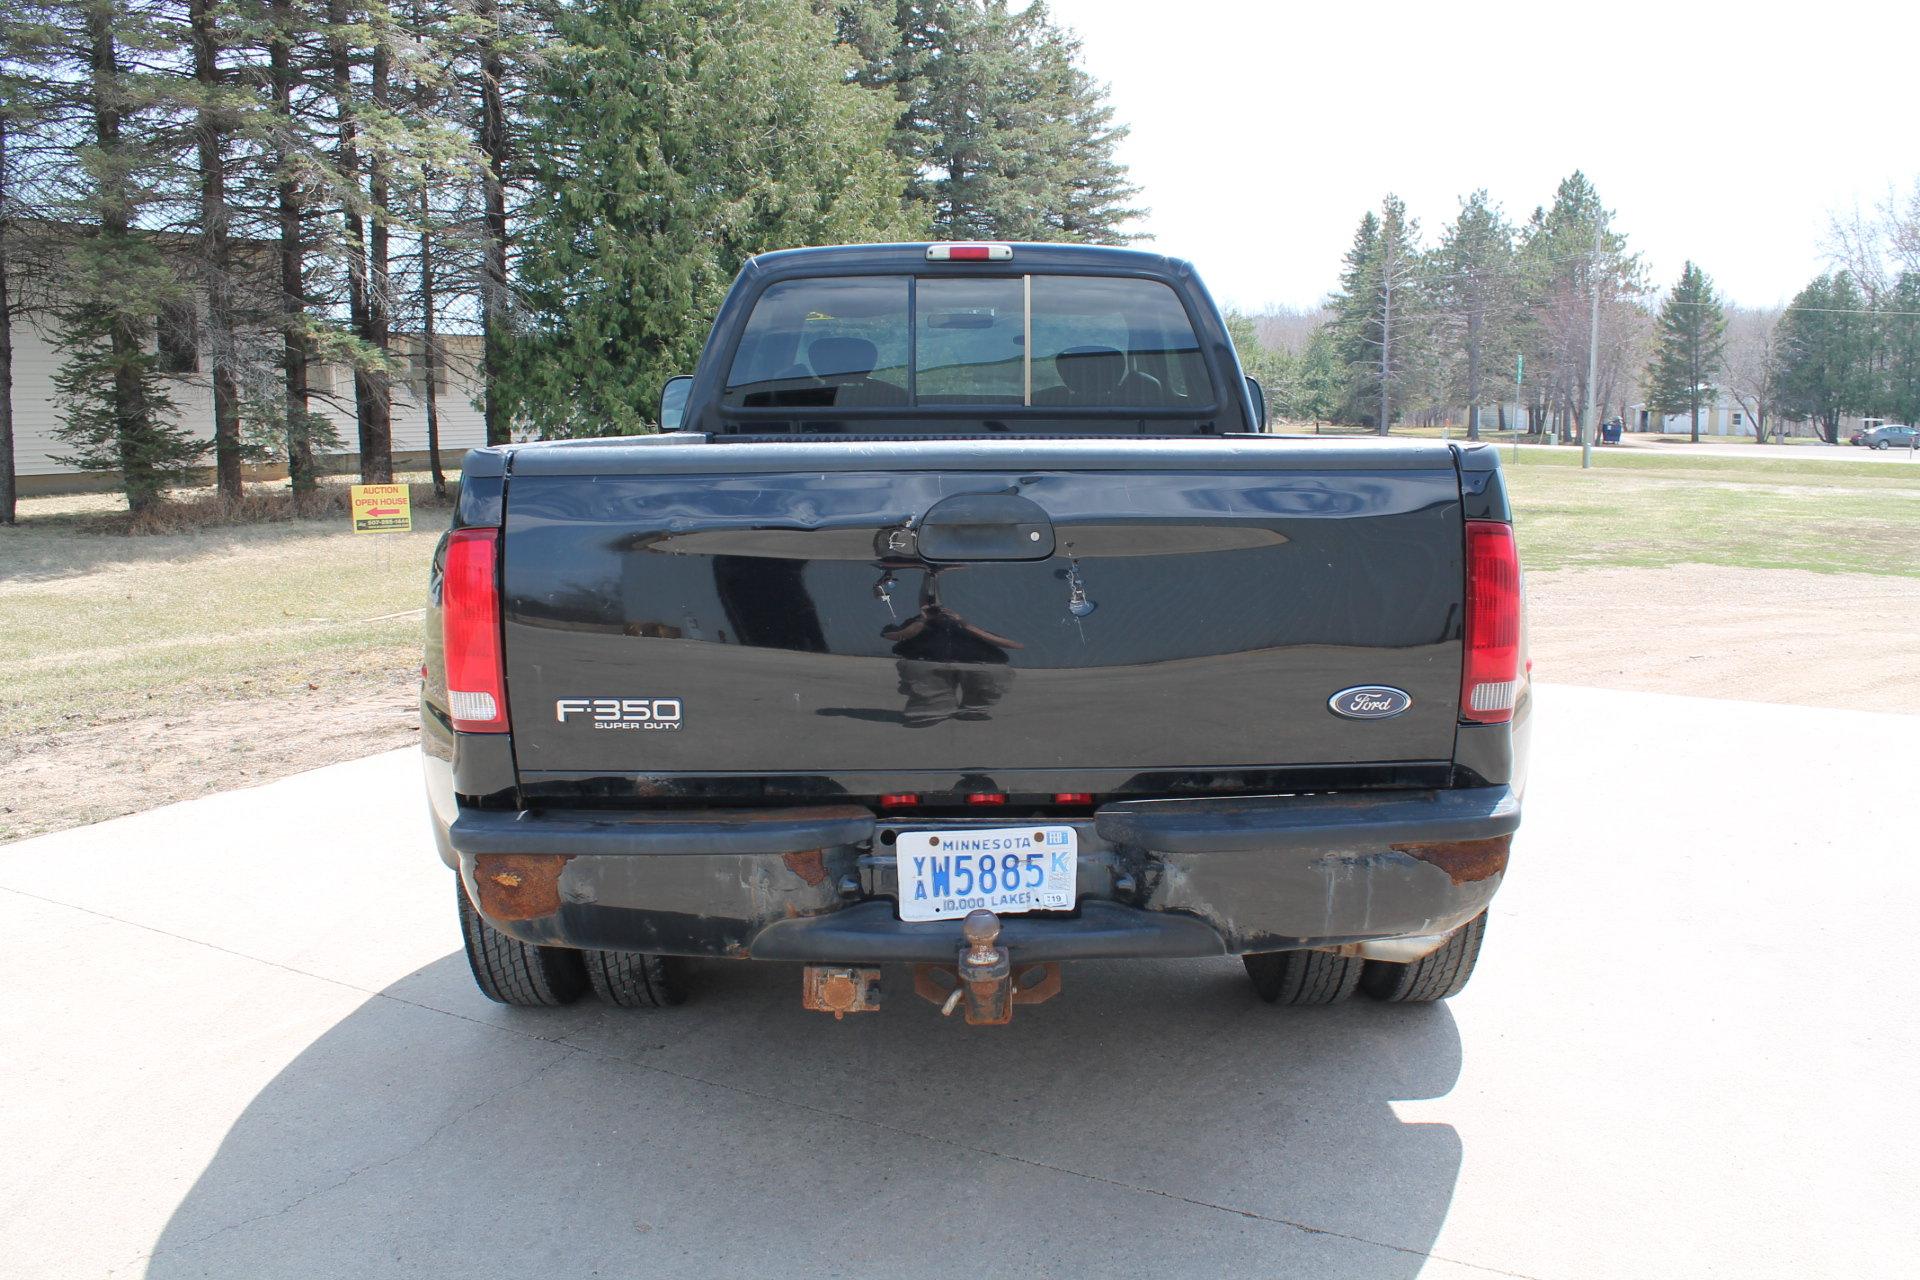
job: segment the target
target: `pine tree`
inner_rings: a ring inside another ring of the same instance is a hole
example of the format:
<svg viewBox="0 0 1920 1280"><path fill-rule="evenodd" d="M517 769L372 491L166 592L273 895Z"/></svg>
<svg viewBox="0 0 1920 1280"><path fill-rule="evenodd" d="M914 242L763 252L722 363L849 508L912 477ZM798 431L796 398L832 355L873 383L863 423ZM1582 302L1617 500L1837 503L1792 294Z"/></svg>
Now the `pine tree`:
<svg viewBox="0 0 1920 1280"><path fill-rule="evenodd" d="M1725 351L1727 322L1723 306L1706 274L1690 261L1685 264L1679 281L1663 304L1656 325L1656 351L1648 373L1648 404L1656 412L1664 414L1685 410L1690 413L1692 443L1699 443L1701 402L1715 397L1714 381L1720 374Z"/></svg>
<svg viewBox="0 0 1920 1280"><path fill-rule="evenodd" d="M10 146L20 123L32 120L31 110L24 104L11 76L0 76L0 525L16 524L17 488L13 404L13 321L26 310L18 298L11 273L13 203L15 199L15 164ZM0 23L11 22L11 14L0 15Z"/></svg>
<svg viewBox="0 0 1920 1280"><path fill-rule="evenodd" d="M1882 369L1876 402L1885 417L1906 424L1920 423L1920 274L1903 271L1886 295L1877 315Z"/></svg>
<svg viewBox="0 0 1920 1280"><path fill-rule="evenodd" d="M1616 369L1624 363L1620 340L1631 335L1625 325L1603 323L1619 301L1637 299L1645 292L1644 273L1591 182L1578 170L1560 182L1551 206L1536 210L1520 235L1519 264L1522 308L1517 336L1524 353L1533 402L1528 406L1535 430L1543 429L1548 414L1558 416L1566 439L1585 404L1593 292L1599 291L1603 321L1599 345L1615 349L1603 354L1602 364ZM1596 399L1604 399L1603 388L1596 388ZM1600 252L1594 253L1597 230Z"/></svg>
<svg viewBox="0 0 1920 1280"><path fill-rule="evenodd" d="M1338 416L1346 421L1371 421L1379 435L1387 435L1392 421L1404 408L1401 393L1411 387L1420 373L1419 329L1408 320L1425 310L1418 224L1407 216L1403 202L1391 194L1384 199L1378 217L1370 211L1362 219L1343 265L1340 288L1331 300L1336 347L1345 366L1347 393Z"/></svg>
<svg viewBox="0 0 1920 1280"><path fill-rule="evenodd" d="M258 115L259 100L246 88L236 86L225 60L237 22L218 0L187 0L187 22L192 61L178 92L183 116L190 116L199 199L195 228L200 244L199 281L207 309L202 344L209 368L212 402L216 490L225 500L236 501L243 495L243 462L251 450L243 443L242 420L244 351L241 336L241 289L235 270L230 234L235 212L228 188L234 140L250 115Z"/></svg>
<svg viewBox="0 0 1920 1280"><path fill-rule="evenodd" d="M394 300L396 325L418 325L417 379L412 379L425 419L429 468L436 497L445 498L447 489L441 445L440 384L451 361L440 340L441 327L449 312L459 320L461 285L479 280L485 227L482 217L484 159L462 120L463 88L456 72L461 54L471 43L459 35L440 42L441 58L402 58L394 94L414 121L443 123L437 146L395 165L392 205L409 219L391 265L389 290ZM465 0L407 0L402 23L410 34L458 29L454 17Z"/></svg>
<svg viewBox="0 0 1920 1280"><path fill-rule="evenodd" d="M1288 417L1317 423L1336 417L1344 392L1344 370L1339 357L1333 329L1324 323L1313 331L1300 355L1299 373L1295 389L1296 398L1283 406Z"/></svg>
<svg viewBox="0 0 1920 1280"><path fill-rule="evenodd" d="M1341 397L1332 415L1335 419L1359 422L1374 419L1377 407L1377 385L1366 375L1374 355L1373 336L1374 300L1378 290L1372 276L1379 249L1380 221L1371 209L1362 216L1349 249L1343 260L1339 289L1328 301L1333 314L1329 324L1341 372Z"/></svg>
<svg viewBox="0 0 1920 1280"><path fill-rule="evenodd" d="M334 166L339 182L341 229L340 247L347 279L349 321L357 341L353 361L355 421L363 482L391 482L391 396L385 358L385 281L371 278L367 221L371 212L375 218L374 234L384 244L383 212L372 210L361 185L363 170L361 117L367 109L380 107L356 81L356 63L369 62L376 73L376 86L384 89L386 57L377 17L353 12L345 0L326 0L326 82L331 92L335 134ZM385 185L376 169L374 184ZM372 54L364 47L371 40Z"/></svg>
<svg viewBox="0 0 1920 1280"><path fill-rule="evenodd" d="M1776 338L1779 355L1779 401L1781 411L1790 417L1812 421L1828 443L1838 443L1840 418L1864 407L1864 389L1870 385L1871 316L1851 275L1844 272L1817 277L1794 297L1780 323Z"/></svg>
<svg viewBox="0 0 1920 1280"><path fill-rule="evenodd" d="M475 144L479 153L482 214L479 239L482 247L478 284L482 337L483 408L488 444L505 444L511 436L511 392L506 386L515 322L509 265L514 223L513 192L531 176L517 152L514 127L524 122L530 81L538 74L539 49L554 36L544 20L559 6L502 3L498 0L474 0L465 21L454 25L463 48L464 82L469 92ZM585 55L576 50L576 64Z"/></svg>
<svg viewBox="0 0 1920 1280"><path fill-rule="evenodd" d="M57 460L85 469L118 471L131 512L146 512L163 499L168 486L182 482L206 449L174 424L175 410L153 353L144 348L152 332L134 322L118 307L94 301L67 306L56 336L65 357L53 380L62 418L58 433L73 449ZM125 257L115 257L113 274L124 279Z"/></svg>
<svg viewBox="0 0 1920 1280"><path fill-rule="evenodd" d="M519 419L548 434L602 434L644 430L652 422L662 381L694 364L714 307L746 257L791 245L894 238L904 231L900 197L905 177L885 145L893 114L885 99L850 81L850 67L836 55L830 24L800 0L725 0L670 6L636 0L564 12L558 46L528 107L525 163L536 194L522 211L520 296L528 315L499 389Z"/></svg>
<svg viewBox="0 0 1920 1280"><path fill-rule="evenodd" d="M1259 382L1271 419L1291 415L1288 408L1299 399L1300 360L1293 352L1268 345L1261 340L1255 320L1242 312L1230 311L1224 316L1227 330L1239 360L1243 374Z"/></svg>
<svg viewBox="0 0 1920 1280"><path fill-rule="evenodd" d="M71 90L77 77L70 65L51 75L48 70L65 60L57 34L62 7L44 3L10 3L0 7L0 524L14 524L18 515L13 400L14 329L17 321L50 315L51 288L64 264L42 229L65 216L71 196L58 176L72 173L73 148L79 141L86 112Z"/></svg>
<svg viewBox="0 0 1920 1280"><path fill-rule="evenodd" d="M1114 153L1128 131L1116 122L1104 88L1082 70L1078 38L1052 23L1042 2L1012 12L1005 0L903 0L892 7L891 30L876 0L848 0L835 6L839 37L861 56L857 82L893 94L899 107L889 144L914 175L907 195L938 238L1061 241L1119 244L1131 239L1125 224L1143 212L1129 204L1137 192Z"/></svg>
<svg viewBox="0 0 1920 1280"><path fill-rule="evenodd" d="M1486 191L1480 189L1463 201L1460 213L1430 257L1430 290L1448 348L1456 354L1447 373L1453 389L1467 405L1469 439L1480 439L1480 408L1485 396L1490 368L1503 367L1510 358L1517 301L1517 269L1512 228L1490 200Z"/></svg>
<svg viewBox="0 0 1920 1280"><path fill-rule="evenodd" d="M158 4L73 2L39 5L27 41L8 52L39 73L38 94L72 146L75 163L47 208L69 224L83 229L61 266L58 343L65 356L54 380L62 421L58 433L74 447L64 460L81 468L118 471L130 510L138 514L157 505L206 450L175 425L152 343L156 318L191 306L191 295L143 222L148 212L178 197L177 141L170 136L166 91L145 55L166 44L165 15Z"/></svg>
<svg viewBox="0 0 1920 1280"><path fill-rule="evenodd" d="M335 343L352 364L361 479L373 484L392 480L392 404L394 368L393 321L397 300L392 278L394 233L414 235L412 202L396 196L396 182L413 186L412 176L423 166L438 164L444 173L486 174L471 136L454 121L436 119L420 109L429 99L401 87L402 78L439 80L470 44L442 33L446 22L427 19L418 5L403 10L377 0L327 0L325 7L325 84L331 131L329 192L338 204L338 233L329 246L337 275L343 276L352 343Z"/></svg>

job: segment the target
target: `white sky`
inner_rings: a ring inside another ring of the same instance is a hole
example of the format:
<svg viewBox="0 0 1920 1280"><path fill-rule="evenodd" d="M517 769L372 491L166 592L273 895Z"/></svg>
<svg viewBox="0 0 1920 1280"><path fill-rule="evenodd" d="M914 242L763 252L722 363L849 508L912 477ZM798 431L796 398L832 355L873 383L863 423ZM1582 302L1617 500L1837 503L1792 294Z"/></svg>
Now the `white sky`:
<svg viewBox="0 0 1920 1280"><path fill-rule="evenodd" d="M1049 0L1054 19L1082 36L1086 70L1111 86L1112 103L1133 132L1120 151L1151 212L1141 225L1152 247L1194 260L1223 306L1313 305L1330 292L1359 216L1390 190L1404 198L1429 244L1472 189L1485 186L1515 223L1549 200L1562 176L1583 168L1663 290L1691 256L1733 301L1755 306L1785 301L1821 269L1829 213L1876 203L1920 174L1920 82L1909 65L1920 40L1920 9L1911 0L1652 4L1475 3L1237 3L1230 0Z"/></svg>

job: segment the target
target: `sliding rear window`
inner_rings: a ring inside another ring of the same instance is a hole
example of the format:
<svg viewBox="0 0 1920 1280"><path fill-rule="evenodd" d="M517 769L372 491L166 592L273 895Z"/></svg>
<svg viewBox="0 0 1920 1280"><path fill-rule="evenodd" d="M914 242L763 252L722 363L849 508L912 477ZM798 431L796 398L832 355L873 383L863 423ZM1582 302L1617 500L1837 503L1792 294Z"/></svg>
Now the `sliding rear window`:
<svg viewBox="0 0 1920 1280"><path fill-rule="evenodd" d="M1215 399L1192 325L1174 290L1160 282L1135 278L1053 275L909 277L899 276L801 278L773 284L762 294L747 322L729 374L723 404L736 408L869 409L978 405L991 411L1069 409L1195 410L1209 408Z"/></svg>

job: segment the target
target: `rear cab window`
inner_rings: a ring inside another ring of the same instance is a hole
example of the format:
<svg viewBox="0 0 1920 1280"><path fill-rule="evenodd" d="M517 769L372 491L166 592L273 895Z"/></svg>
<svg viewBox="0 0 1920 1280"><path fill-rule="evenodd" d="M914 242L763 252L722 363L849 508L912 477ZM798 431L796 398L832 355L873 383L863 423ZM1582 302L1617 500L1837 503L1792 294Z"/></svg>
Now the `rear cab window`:
<svg viewBox="0 0 1920 1280"><path fill-rule="evenodd" d="M721 408L747 411L742 417L768 418L761 410L811 410L802 430L825 425L815 417L861 419L861 429L886 429L890 410L935 410L945 423L976 409L992 430L1047 431L1092 427L1086 417L1178 418L1211 415L1217 399L1192 322L1176 291L1161 281L1132 277L1035 273L993 276L874 275L789 279L768 285L753 307L732 358Z"/></svg>

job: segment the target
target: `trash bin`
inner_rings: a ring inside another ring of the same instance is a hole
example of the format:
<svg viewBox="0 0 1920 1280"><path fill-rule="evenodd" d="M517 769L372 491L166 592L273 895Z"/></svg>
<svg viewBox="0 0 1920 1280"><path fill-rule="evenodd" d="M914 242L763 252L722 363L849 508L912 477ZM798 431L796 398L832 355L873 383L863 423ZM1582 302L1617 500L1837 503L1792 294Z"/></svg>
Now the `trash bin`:
<svg viewBox="0 0 1920 1280"><path fill-rule="evenodd" d="M1616 420L1604 424L1602 430L1602 439L1604 444L1620 444L1622 436L1622 424Z"/></svg>

